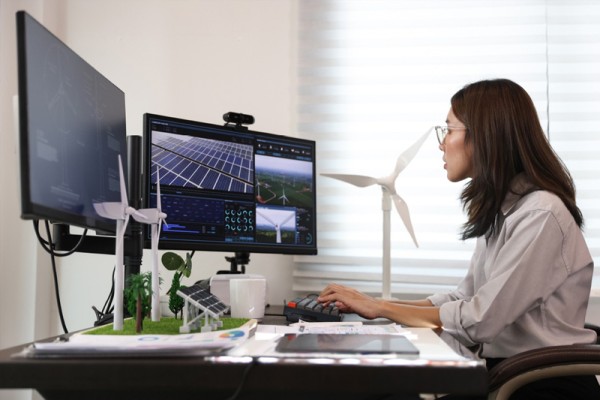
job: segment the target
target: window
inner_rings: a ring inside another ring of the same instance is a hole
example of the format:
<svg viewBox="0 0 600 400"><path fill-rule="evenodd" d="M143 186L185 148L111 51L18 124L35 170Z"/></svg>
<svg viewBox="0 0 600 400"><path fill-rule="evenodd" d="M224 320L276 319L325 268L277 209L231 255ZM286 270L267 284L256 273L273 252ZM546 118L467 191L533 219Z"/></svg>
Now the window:
<svg viewBox="0 0 600 400"><path fill-rule="evenodd" d="M600 125L600 17L600 6L588 1L432 1L343 1L303 0L298 3L298 134L317 141L318 172L359 174L379 177L390 173L399 154L432 126L444 124L451 95L466 83L487 78L509 78L521 84L531 95L552 143L575 177L579 203L586 219L585 233L597 265L600 264L600 135L596 134ZM395 181L398 193L407 202L420 247L415 248L398 215L392 209L392 294L425 294L452 289L466 273L475 241L460 241L459 232L465 219L458 196L464 184L447 182L436 138L433 132L412 162ZM348 284L371 293L381 293L382 228L381 189L377 186L359 188L321 175L318 180L318 227L319 256L296 257L297 266L294 272L294 291L317 291L331 281Z"/></svg>

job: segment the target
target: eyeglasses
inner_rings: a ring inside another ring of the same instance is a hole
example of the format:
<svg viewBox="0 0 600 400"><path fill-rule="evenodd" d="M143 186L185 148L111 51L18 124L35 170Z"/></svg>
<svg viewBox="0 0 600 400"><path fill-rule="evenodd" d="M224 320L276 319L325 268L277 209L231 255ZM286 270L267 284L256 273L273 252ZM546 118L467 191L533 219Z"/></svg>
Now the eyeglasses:
<svg viewBox="0 0 600 400"><path fill-rule="evenodd" d="M440 126L435 126L434 130L435 129L438 141L440 145L444 143L445 138L449 131L454 130L460 131L461 130L465 130L468 128L464 127Z"/></svg>

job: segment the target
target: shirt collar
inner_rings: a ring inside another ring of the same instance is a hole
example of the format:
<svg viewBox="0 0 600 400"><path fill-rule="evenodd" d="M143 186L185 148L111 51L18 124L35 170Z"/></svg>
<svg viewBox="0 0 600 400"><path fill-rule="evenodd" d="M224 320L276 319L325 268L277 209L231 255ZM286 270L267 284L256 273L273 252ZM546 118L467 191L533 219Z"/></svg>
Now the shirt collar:
<svg viewBox="0 0 600 400"><path fill-rule="evenodd" d="M524 173L520 173L513 178L510 184L510 187L501 206L501 211L503 216L507 216L513 209L519 200L524 196L534 191L539 190Z"/></svg>

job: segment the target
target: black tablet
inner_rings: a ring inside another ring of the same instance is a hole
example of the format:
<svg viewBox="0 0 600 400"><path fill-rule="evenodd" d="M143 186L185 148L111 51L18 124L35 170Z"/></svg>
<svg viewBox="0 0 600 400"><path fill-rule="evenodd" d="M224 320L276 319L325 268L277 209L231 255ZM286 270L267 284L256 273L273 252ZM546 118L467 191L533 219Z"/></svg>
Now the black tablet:
<svg viewBox="0 0 600 400"><path fill-rule="evenodd" d="M392 353L408 355L418 355L419 351L413 343L405 337L400 335L378 334L328 334L320 333L312 334L309 333L305 334L287 334L279 340L275 350L282 352L290 352L301 353L305 352L338 353L379 354L385 354Z"/></svg>

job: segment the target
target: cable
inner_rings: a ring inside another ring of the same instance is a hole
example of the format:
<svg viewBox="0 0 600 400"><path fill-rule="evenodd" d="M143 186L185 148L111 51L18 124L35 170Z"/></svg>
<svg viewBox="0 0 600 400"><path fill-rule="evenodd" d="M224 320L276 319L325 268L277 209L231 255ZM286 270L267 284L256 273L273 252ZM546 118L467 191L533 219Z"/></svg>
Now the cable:
<svg viewBox="0 0 600 400"><path fill-rule="evenodd" d="M47 244L50 244L50 252L52 268L53 272L54 284L55 291L58 310L60 319L64 333L68 334L69 332L66 326L61 303L59 289L56 264L55 255L51 244L52 242L49 224L48 221L45 221L46 231L48 239Z"/></svg>
<svg viewBox="0 0 600 400"><path fill-rule="evenodd" d="M56 262L56 257L66 257L76 252L80 247L87 234L87 229L85 229L76 245L70 250L63 252L57 252L51 236L50 226L48 220L44 220L47 239L44 239L41 235L39 229L39 220L34 220L33 223L35 234L41 246L50 256L53 270L54 284L57 301L57 306L63 330L66 335L68 332L63 313L58 282ZM100 312L94 305L92 308L96 314L97 322L113 312L114 286L114 279L115 269L113 269L111 290Z"/></svg>
<svg viewBox="0 0 600 400"><path fill-rule="evenodd" d="M229 397L224 400L234 400L239 397L240 393L241 393L248 376L249 373L253 366L257 364L257 360L253 358L251 362L247 365L243 372L240 382L234 393Z"/></svg>
<svg viewBox="0 0 600 400"><path fill-rule="evenodd" d="M94 322L94 326L98 326L107 324L113 322L113 310L114 288L114 276L116 268L113 267L111 282L111 289L107 298L101 310L98 310L94 305L92 308L96 316L96 321Z"/></svg>
<svg viewBox="0 0 600 400"><path fill-rule="evenodd" d="M82 244L85 238L87 233L87 229L85 229L81 236L79 240L76 244L73 249L63 252L59 253L54 249L55 245L52 242L51 237L49 233L49 229L47 226L48 237L49 239L47 240L41 237L39 230L39 220L33 220L34 229L35 233L38 240L43 249L50 254L56 257L65 257L70 255L76 252ZM44 223L48 224L47 219Z"/></svg>
<svg viewBox="0 0 600 400"><path fill-rule="evenodd" d="M114 281L115 272L116 268L113 268L112 276L111 281L111 289L103 307L102 310L104 314L108 314L113 312L113 308L114 292L115 288Z"/></svg>

